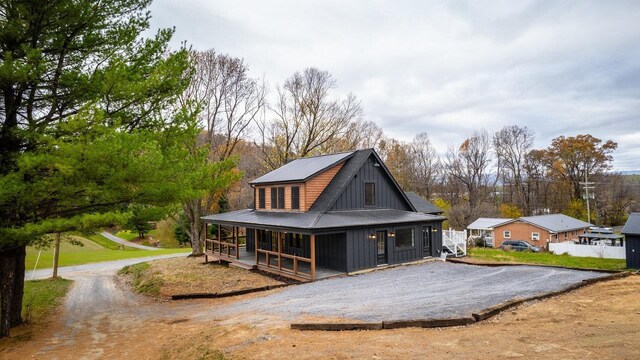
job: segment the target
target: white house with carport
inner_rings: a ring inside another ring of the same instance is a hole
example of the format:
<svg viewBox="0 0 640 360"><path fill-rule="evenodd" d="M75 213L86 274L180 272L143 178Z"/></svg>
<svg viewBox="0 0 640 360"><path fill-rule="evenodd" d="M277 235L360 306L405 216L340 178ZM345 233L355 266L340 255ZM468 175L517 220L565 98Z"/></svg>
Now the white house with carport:
<svg viewBox="0 0 640 360"><path fill-rule="evenodd" d="M513 219L507 218L479 218L467 226L467 237L472 237L476 239L480 238L483 239L488 246L493 246L494 242L494 227L498 225L507 222Z"/></svg>

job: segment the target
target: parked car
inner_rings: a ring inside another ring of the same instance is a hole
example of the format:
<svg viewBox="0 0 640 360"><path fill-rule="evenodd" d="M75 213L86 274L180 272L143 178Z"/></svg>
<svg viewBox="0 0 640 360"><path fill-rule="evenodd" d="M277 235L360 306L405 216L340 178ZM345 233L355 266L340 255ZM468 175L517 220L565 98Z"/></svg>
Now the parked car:
<svg viewBox="0 0 640 360"><path fill-rule="evenodd" d="M540 252L542 250L538 247L532 245L525 241L519 240L507 240L502 242L500 249L505 250L528 251L536 252Z"/></svg>

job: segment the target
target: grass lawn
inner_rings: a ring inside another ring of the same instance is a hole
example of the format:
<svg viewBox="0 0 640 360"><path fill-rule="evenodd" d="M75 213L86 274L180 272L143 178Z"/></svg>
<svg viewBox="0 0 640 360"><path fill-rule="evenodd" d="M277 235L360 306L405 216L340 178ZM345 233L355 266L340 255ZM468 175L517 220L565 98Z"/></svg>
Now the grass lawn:
<svg viewBox="0 0 640 360"><path fill-rule="evenodd" d="M73 281L59 278L54 280L52 279L25 281L23 304L23 318L28 322L37 322L45 317L60 304L70 287Z"/></svg>
<svg viewBox="0 0 640 360"><path fill-rule="evenodd" d="M129 241L135 240L138 236L139 235L135 232L134 232L127 230L122 230L114 234L114 235L123 239Z"/></svg>
<svg viewBox="0 0 640 360"><path fill-rule="evenodd" d="M117 244L114 250L112 242L106 243L101 239L101 235L97 243L86 238L74 237L78 240L82 242L85 246L79 246L73 245L66 241L62 241L61 246L59 262L59 266L64 266L77 265L96 262L126 259L185 252L191 251L191 248L148 250L144 250L129 248L122 250L117 250ZM39 259L37 269L42 269L51 268L53 263L53 246L47 249L43 249ZM27 270L33 270L39 250L33 247L28 247L25 264Z"/></svg>
<svg viewBox="0 0 640 360"><path fill-rule="evenodd" d="M565 254L563 255L556 255L552 253L544 252L536 253L530 252L504 251L499 249L479 248L470 248L467 255L472 259L495 262L506 262L562 266L578 268L585 268L609 270L622 270L626 268L626 263L624 259L609 259L586 257L576 257Z"/></svg>

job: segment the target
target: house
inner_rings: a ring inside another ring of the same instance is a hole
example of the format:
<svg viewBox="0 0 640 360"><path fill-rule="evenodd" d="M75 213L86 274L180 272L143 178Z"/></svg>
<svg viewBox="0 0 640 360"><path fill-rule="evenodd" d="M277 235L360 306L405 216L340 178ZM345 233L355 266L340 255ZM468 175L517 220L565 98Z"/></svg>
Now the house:
<svg viewBox="0 0 640 360"><path fill-rule="evenodd" d="M207 226L216 226L218 236L205 241L207 259L227 262L233 266L258 269L300 280L306 281L393 264L440 256L442 249L442 216L420 212L401 188L373 149L367 149L336 154L297 159L250 182L254 190L254 208L202 217Z"/></svg>
<svg viewBox="0 0 640 360"><path fill-rule="evenodd" d="M621 232L625 235L626 249L626 256L627 268L640 269L640 213L631 213Z"/></svg>
<svg viewBox="0 0 640 360"><path fill-rule="evenodd" d="M494 242L494 228L495 226L506 222L513 219L505 218L479 218L467 226L468 236L471 237L475 237L483 239L488 246L493 246Z"/></svg>
<svg viewBox="0 0 640 360"><path fill-rule="evenodd" d="M529 216L510 220L494 226L494 247L499 247L504 240L523 240L535 246L542 248L548 248L547 244L551 242L578 241L579 235L585 234L592 224L573 218L563 214L550 214L548 215Z"/></svg>

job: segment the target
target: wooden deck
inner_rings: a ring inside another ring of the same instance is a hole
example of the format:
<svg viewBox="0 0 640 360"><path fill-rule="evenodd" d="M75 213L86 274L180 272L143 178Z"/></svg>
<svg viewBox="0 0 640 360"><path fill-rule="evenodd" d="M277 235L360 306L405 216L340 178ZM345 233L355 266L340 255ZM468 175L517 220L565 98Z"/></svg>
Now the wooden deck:
<svg viewBox="0 0 640 360"><path fill-rule="evenodd" d="M250 270L258 269L304 282L311 281L310 277L304 274L310 274L310 265L303 262L297 263L298 275L291 270L287 270L294 268L294 259L282 257L279 265L277 257L270 257L269 262L269 266L266 265L266 255L261 255L260 265L256 264L256 258L255 253L246 251L245 247L242 246L238 248L238 258L231 256L227 256L225 253L221 254L209 251L205 252L205 262L224 262L229 264L229 266ZM342 272L330 269L320 267L316 267L316 280L325 279L338 276L346 275L346 272Z"/></svg>

